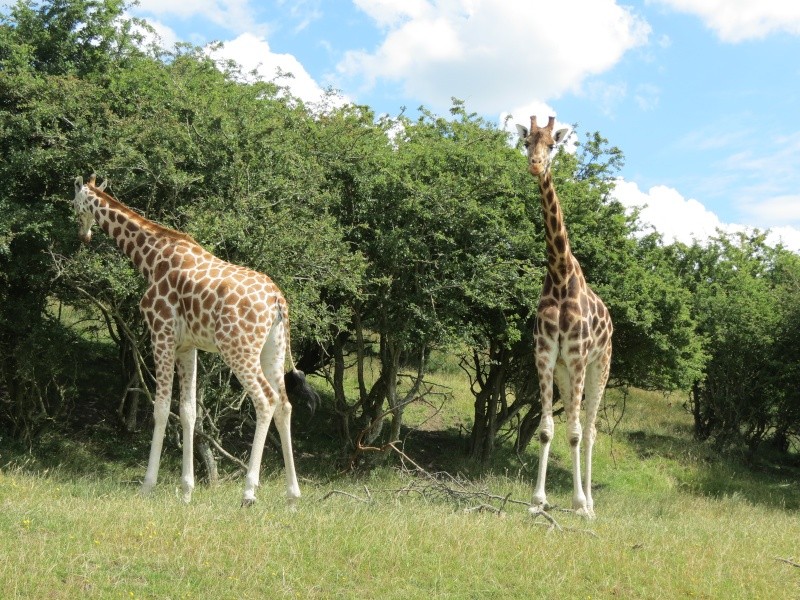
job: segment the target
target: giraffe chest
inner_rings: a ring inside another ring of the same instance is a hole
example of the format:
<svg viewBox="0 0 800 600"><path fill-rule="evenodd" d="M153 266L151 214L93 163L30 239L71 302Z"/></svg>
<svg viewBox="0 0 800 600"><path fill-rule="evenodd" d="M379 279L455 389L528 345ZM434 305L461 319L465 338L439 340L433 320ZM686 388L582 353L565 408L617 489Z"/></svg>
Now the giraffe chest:
<svg viewBox="0 0 800 600"><path fill-rule="evenodd" d="M551 284L549 293L542 295L537 313L535 333L538 351L547 354L555 354L560 362L569 361L571 357L580 356L591 362L604 354L607 346L610 342L611 330L610 320L606 307L591 289L585 285L561 286Z"/></svg>

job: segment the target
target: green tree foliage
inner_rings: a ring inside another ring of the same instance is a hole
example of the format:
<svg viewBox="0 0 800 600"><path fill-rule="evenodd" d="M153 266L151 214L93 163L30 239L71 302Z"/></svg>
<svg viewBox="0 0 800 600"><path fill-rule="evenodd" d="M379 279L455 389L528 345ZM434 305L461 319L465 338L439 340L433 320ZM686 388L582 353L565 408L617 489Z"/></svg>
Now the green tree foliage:
<svg viewBox="0 0 800 600"><path fill-rule="evenodd" d="M421 108L417 116L377 117L368 107L343 104L333 95L319 106L307 106L276 83L245 78L236 65L216 63L201 49L181 45L171 52L142 46L142 24L125 17L126 3L116 0L22 0L0 17L0 218L0 427L29 438L49 422L83 418L92 406L107 418L122 407L127 428L135 427L139 397L150 388L147 335L137 308L145 282L105 235L96 235L90 248L79 248L67 200L74 176L96 171L116 197L152 219L187 232L219 257L268 273L285 292L292 307L293 342L304 368L330 374L336 425L346 448L361 441L396 440L400 434L405 403L430 392L428 357L433 349L457 355L476 395L470 454L479 460L491 457L499 432L516 432L519 448L530 440L538 424L538 392L532 360L532 322L546 262L538 186L504 130L472 113L457 99L446 117ZM765 246L763 239L718 240L709 247L664 246L658 235L645 235L611 194L624 155L598 133L588 134L575 153L559 152L553 170L572 245L588 279L609 306L615 326L611 385L693 391L692 402L698 434L753 446L768 438L785 451L798 436L798 256ZM226 442L240 434L239 388L221 362L204 356L200 374L205 429ZM379 373L373 381L364 375L374 339ZM347 364L356 364L357 391L344 386Z"/></svg>
<svg viewBox="0 0 800 600"><path fill-rule="evenodd" d="M355 292L360 274L358 257L349 255L335 219L329 215L323 173L313 154L312 114L284 90L271 83L244 84L230 65L218 66L197 49L181 48L167 56L149 56L133 44L129 24L122 19L123 4L108 2L55 2L36 8L21 2L3 22L0 55L6 58L0 71L0 98L3 153L2 174L8 182L1 196L3 278L3 377L13 409L32 403L36 409L20 409L25 429L55 416L42 391L51 387L28 377L18 363L25 340L54 319L49 305L62 302L100 312L123 360L120 386L128 383L147 347L137 306L144 282L106 236L96 236L91 249L76 252L77 241L66 201L75 174L97 171L115 195L150 218L186 230L217 255L269 273L291 299L296 339L320 342L343 321L327 298ZM54 51L66 43L72 52ZM37 377L49 381L39 368ZM145 375L138 388L149 383Z"/></svg>
<svg viewBox="0 0 800 600"><path fill-rule="evenodd" d="M764 441L771 440L785 453L792 439L797 440L798 420L797 338L798 284L800 261L796 254L766 245L764 234L739 235L720 235L709 245L677 246L673 249L680 272L692 294L691 310L698 323L698 332L704 342L708 361L692 386L690 405L695 421L695 433L701 439L714 438L721 444L745 448L753 453Z"/></svg>
<svg viewBox="0 0 800 600"><path fill-rule="evenodd" d="M59 355L73 358L80 345L73 332L61 330L47 309L54 275L48 250L52 240L65 240L68 226L63 195L66 174L80 171L101 153L103 136L93 136L109 117L102 103L102 87L82 74L107 72L121 62L141 56L131 41L128 24L114 22L121 14L121 5L111 2L62 2L37 6L21 1L0 21L0 153L0 174L5 184L0 196L0 330L0 374L8 395L6 417L15 432L25 434L31 431L31 424L62 415L70 408L63 391L74 385L76 374L67 361L54 359Z"/></svg>

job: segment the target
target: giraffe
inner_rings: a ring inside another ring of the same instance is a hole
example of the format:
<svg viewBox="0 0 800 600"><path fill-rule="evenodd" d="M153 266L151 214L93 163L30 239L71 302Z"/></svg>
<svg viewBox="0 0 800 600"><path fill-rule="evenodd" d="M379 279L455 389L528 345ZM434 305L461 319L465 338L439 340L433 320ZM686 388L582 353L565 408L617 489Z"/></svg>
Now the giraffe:
<svg viewBox="0 0 800 600"><path fill-rule="evenodd" d="M170 408L173 376L177 370L180 387L180 419L183 436L183 454L181 482L183 502L189 503L194 489L193 443L196 414L196 371L197 349L219 353L236 376L255 405L256 427L246 476L242 506L254 503L262 455L268 429L273 416L280 437L285 468L287 502L292 506L301 495L295 470L290 431L291 406L286 390L307 401L312 412L319 399L295 365L291 354L288 306L279 289L266 275L223 261L205 250L191 237L148 220L104 191L106 182L98 186L93 174L84 184L82 177L76 177L73 206L79 225L79 239L88 244L95 221L115 242L150 284L139 305L150 332L156 375L154 410L154 428L146 473L140 489L145 495L156 485L164 436ZM284 359L288 351L291 370L284 375Z"/></svg>
<svg viewBox="0 0 800 600"><path fill-rule="evenodd" d="M537 310L534 334L535 345L534 356L539 379L542 415L539 428L540 454L537 478L530 509L534 514L548 507L545 490L545 484L548 460L554 429L552 402L554 381L564 402L573 472L573 507L577 513L590 519L595 517L591 486L592 451L596 435L595 420L609 374L612 348L612 324L609 312L602 301L586 282L579 262L572 253L560 205L553 182L550 165L553 149L565 140L566 128L553 132L555 118L550 116L547 126L539 128L533 115L529 130L518 124L517 129L527 151L529 172L539 180L547 246L547 269ZM586 401L586 422L582 430L580 422L580 406L585 391ZM582 486L579 447L582 441L586 476Z"/></svg>

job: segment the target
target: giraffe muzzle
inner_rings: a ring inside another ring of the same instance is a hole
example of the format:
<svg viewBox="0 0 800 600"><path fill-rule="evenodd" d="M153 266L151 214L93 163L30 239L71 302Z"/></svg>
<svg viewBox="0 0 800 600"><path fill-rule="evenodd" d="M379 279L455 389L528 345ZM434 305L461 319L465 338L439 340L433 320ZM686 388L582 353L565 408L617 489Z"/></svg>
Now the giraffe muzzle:
<svg viewBox="0 0 800 600"><path fill-rule="evenodd" d="M545 165L539 162L529 162L529 171L532 175L537 176L542 175L545 171Z"/></svg>

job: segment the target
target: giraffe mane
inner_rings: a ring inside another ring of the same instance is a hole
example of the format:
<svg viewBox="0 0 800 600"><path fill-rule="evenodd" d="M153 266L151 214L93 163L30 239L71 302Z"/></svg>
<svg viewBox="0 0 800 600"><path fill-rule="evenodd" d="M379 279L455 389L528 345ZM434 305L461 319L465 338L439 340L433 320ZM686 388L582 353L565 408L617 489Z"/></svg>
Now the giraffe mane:
<svg viewBox="0 0 800 600"><path fill-rule="evenodd" d="M126 213L142 227L173 239L187 241L194 244L197 244L196 240L190 235L176 230L147 219L134 210L104 191L105 183L101 185L96 185L94 176L91 176L87 184L91 191L111 206Z"/></svg>

